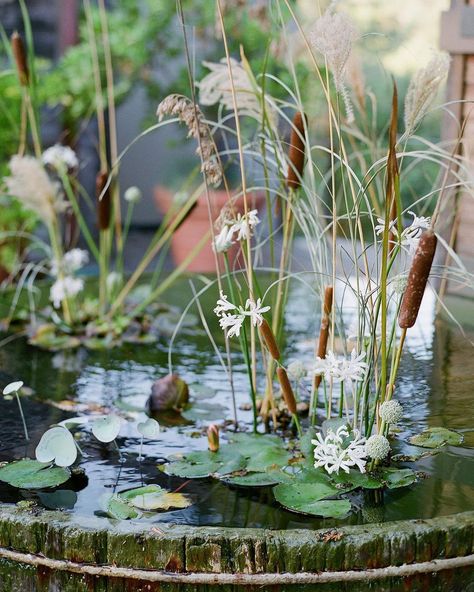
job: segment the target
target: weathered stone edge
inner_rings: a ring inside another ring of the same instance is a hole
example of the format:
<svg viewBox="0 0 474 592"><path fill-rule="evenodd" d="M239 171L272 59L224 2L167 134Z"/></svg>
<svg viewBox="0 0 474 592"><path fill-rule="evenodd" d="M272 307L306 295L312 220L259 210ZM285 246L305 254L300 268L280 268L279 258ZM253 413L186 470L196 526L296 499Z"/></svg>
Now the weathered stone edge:
<svg viewBox="0 0 474 592"><path fill-rule="evenodd" d="M177 526L164 524L98 523L90 519L77 526L67 513L43 511L37 516L8 505L0 505L0 546L25 553L42 554L49 558L103 565L113 565L126 568L163 570L171 572L232 573L288 573L350 570L384 567L469 555L474 552L474 511L426 520L415 520L345 527L331 530L331 537L326 530L297 530L275 531L259 529Z"/></svg>

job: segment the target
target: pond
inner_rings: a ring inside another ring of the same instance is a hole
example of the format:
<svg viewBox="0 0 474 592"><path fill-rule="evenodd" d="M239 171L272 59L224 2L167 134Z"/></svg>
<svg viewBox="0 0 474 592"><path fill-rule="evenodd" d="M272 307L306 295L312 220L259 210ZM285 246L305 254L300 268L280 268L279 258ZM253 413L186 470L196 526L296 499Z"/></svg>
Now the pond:
<svg viewBox="0 0 474 592"><path fill-rule="evenodd" d="M167 523L204 526L263 527L272 529L315 528L442 516L474 509L474 409L472 403L474 372L471 342L474 332L466 313L460 312L465 334L452 322L441 320L434 321L434 296L427 292L417 327L409 334L398 381L397 396L406 410L397 439L399 446L396 452L410 454L415 449L404 442L427 426L441 426L456 430L464 435L463 447L445 447L437 454L406 465L422 473L422 478L409 487L384 491L383 497L358 493L351 495L352 513L343 520L316 518L289 512L277 504L269 487L241 488L206 479L190 480L167 476L158 467L174 454L207 448L206 427L213 422L232 428L233 409L230 383L196 312L190 315L169 349L173 325L163 320L163 335L156 343L145 345L128 344L118 349L96 351L83 349L50 353L30 346L24 338L15 339L0 348L0 388L12 380L23 380L32 393L22 399L31 439L25 449L21 422L15 402L0 399L0 462L32 456L41 434L51 425L71 416L112 411L125 418L118 441L123 457L122 462L115 448L96 442L86 425L75 429L83 453L78 466L84 471L56 490L22 491L0 482L0 502L16 503L27 498L49 509L62 508L78 523L95 516L99 521L109 521L100 504L104 495L153 483L188 495L193 503L185 509L148 514L140 519L141 523ZM190 406L180 415L159 416L161 431L156 441L145 441L143 448L144 460L138 463L140 442L135 425L146 417L146 404L153 382L168 373L171 361L172 371L179 374L190 386ZM319 306L301 283L293 283L286 313L286 360L311 360L319 320L314 312ZM232 352L234 386L237 397L239 429L250 431L252 418L249 408L248 381L242 356L236 347ZM189 283L184 280L166 294L165 301L183 309L191 297ZM224 351L222 333L212 319L210 329L220 350ZM203 310L210 310L217 294L211 289L202 297ZM457 304L460 311L464 305L461 299Z"/></svg>

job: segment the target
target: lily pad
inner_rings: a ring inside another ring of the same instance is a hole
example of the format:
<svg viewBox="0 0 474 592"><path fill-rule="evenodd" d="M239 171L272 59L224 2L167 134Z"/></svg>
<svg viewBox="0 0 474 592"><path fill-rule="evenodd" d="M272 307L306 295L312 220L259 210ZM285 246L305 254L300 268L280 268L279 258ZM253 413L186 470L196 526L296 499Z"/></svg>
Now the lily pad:
<svg viewBox="0 0 474 592"><path fill-rule="evenodd" d="M280 470L269 470L271 471L249 473L227 477L223 477L222 479L225 483L241 487L259 487L270 486L282 483L288 483L292 481L292 476Z"/></svg>
<svg viewBox="0 0 474 592"><path fill-rule="evenodd" d="M459 446L463 441L463 435L443 427L430 427L421 433L410 438L410 444L432 449L441 447L447 445Z"/></svg>
<svg viewBox="0 0 474 592"><path fill-rule="evenodd" d="M115 415L109 415L107 416L99 417L92 423L92 433L100 442L107 443L112 442L117 436L120 430L121 425L121 421L119 417Z"/></svg>
<svg viewBox="0 0 474 592"><path fill-rule="evenodd" d="M348 486L353 488L376 489L383 487L382 481L369 473L361 473L360 471L350 470L349 474L342 471L338 474L332 474L331 478L334 483Z"/></svg>
<svg viewBox="0 0 474 592"><path fill-rule="evenodd" d="M5 466L0 468L0 481L6 482L14 487L25 489L39 489L55 487L67 481L70 477L70 471L61 467L51 467L50 463L43 463L30 459L23 459L23 460L11 462Z"/></svg>
<svg viewBox="0 0 474 592"><path fill-rule="evenodd" d="M270 447L264 447L264 448L250 457L247 462L246 469L249 472L263 472L272 467L283 467L287 465L290 459L290 455L284 448ZM244 455L247 456L247 452L244 450Z"/></svg>
<svg viewBox="0 0 474 592"><path fill-rule="evenodd" d="M42 436L38 445L35 451L36 459L41 463L48 463L53 462L60 467L67 467L72 465L75 461L77 457L77 448L73 437L69 430L61 426L56 426L46 431Z"/></svg>
<svg viewBox="0 0 474 592"><path fill-rule="evenodd" d="M184 456L183 459L175 460L164 467L165 472L170 475L187 478L203 478L211 476L218 477L236 472L245 468L246 462L245 458L236 447L222 446L218 452L203 451L193 452Z"/></svg>
<svg viewBox="0 0 474 592"><path fill-rule="evenodd" d="M410 485L416 481L417 479L416 473L412 470L407 468L405 469L388 468L381 471L381 477L384 482L389 489L393 489L403 487Z"/></svg>
<svg viewBox="0 0 474 592"><path fill-rule="evenodd" d="M137 508L145 511L158 510L181 509L191 506L192 502L187 495L179 493L173 493L166 490L157 485L150 485L130 490L119 494L120 497Z"/></svg>
<svg viewBox="0 0 474 592"><path fill-rule="evenodd" d="M106 510L107 514L113 518L120 520L124 520L129 519L138 518L141 514L135 507L118 495L116 493L109 498L107 503Z"/></svg>
<svg viewBox="0 0 474 592"><path fill-rule="evenodd" d="M137 430L144 438L151 439L155 439L159 436L160 430L160 425L156 420L152 418L148 418L145 422L140 422L137 426Z"/></svg>
<svg viewBox="0 0 474 592"><path fill-rule="evenodd" d="M325 498L336 495L340 492L336 488L320 483L295 483L293 484L281 484L274 487L273 492L276 500L284 507L294 512L332 518L341 518L347 515L351 508L351 503L347 500L326 500Z"/></svg>
<svg viewBox="0 0 474 592"><path fill-rule="evenodd" d="M227 408L219 403L207 402L199 400L194 402L191 407L185 410L182 414L184 418L190 421L214 421L223 419L227 413Z"/></svg>
<svg viewBox="0 0 474 592"><path fill-rule="evenodd" d="M70 490L59 490L52 492L42 492L38 494L39 499L46 508L53 509L72 509L77 501L77 492Z"/></svg>

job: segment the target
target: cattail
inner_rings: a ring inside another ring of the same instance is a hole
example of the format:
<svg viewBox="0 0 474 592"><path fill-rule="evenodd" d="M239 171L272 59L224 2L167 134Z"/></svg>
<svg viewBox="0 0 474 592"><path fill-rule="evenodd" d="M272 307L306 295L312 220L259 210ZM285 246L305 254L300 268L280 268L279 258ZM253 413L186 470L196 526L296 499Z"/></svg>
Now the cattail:
<svg viewBox="0 0 474 592"><path fill-rule="evenodd" d="M211 424L208 428L207 432L208 442L208 447L211 452L217 452L219 449L219 428L215 424Z"/></svg>
<svg viewBox="0 0 474 592"><path fill-rule="evenodd" d="M303 174L305 158L304 127L304 118L303 113L298 111L293 118L293 123L290 140L289 157L290 165L289 163L287 178L287 187L296 190L301 186L301 181Z"/></svg>
<svg viewBox="0 0 474 592"><path fill-rule="evenodd" d="M24 44L22 39L18 32L14 32L11 37L11 45L12 51L15 61L20 83L23 86L27 86L29 82L29 72Z"/></svg>
<svg viewBox="0 0 474 592"><path fill-rule="evenodd" d="M280 356L279 348L277 344L272 330L265 318L259 328L262 336L269 351L273 359L279 360Z"/></svg>
<svg viewBox="0 0 474 592"><path fill-rule="evenodd" d="M400 328L410 328L415 324L428 279L436 249L437 243L437 239L433 231L429 229L422 234L419 241L408 276L407 285L401 304L398 320Z"/></svg>
<svg viewBox="0 0 474 592"><path fill-rule="evenodd" d="M326 354L329 335L329 318L332 309L333 295L333 286L326 286L325 291L323 307L323 315L321 320L317 356L321 359L325 358ZM321 383L322 377L321 375L315 375L314 388L317 389Z"/></svg>
<svg viewBox="0 0 474 592"><path fill-rule="evenodd" d="M110 186L103 192L108 180L108 175L107 171L102 171L97 174L96 181L97 212L97 221L99 230L107 230L110 224L111 208Z"/></svg>
<svg viewBox="0 0 474 592"><path fill-rule="evenodd" d="M283 398L286 404L288 409L292 415L297 415L297 406L295 397L286 371L283 367L277 367L277 377L281 387Z"/></svg>

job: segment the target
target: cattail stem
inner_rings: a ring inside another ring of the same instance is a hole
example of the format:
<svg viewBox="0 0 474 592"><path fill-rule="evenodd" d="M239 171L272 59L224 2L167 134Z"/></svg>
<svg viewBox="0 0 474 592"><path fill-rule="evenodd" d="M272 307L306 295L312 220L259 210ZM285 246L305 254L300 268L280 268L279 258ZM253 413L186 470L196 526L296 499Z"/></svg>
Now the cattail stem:
<svg viewBox="0 0 474 592"><path fill-rule="evenodd" d="M27 60L26 53L23 41L19 33L15 31L11 37L11 46L12 52L15 62L19 80L21 86L28 86L30 81L29 70Z"/></svg>
<svg viewBox="0 0 474 592"><path fill-rule="evenodd" d="M438 239L431 228L423 233L419 241L409 272L407 285L402 300L398 320L399 326L405 329L413 327L416 321L430 272L436 249Z"/></svg>
<svg viewBox="0 0 474 592"><path fill-rule="evenodd" d="M325 289L323 307L323 312L321 320L319 338L317 348L317 357L323 359L326 357L327 347L329 337L330 323L330 317L332 309L334 290L333 285L328 285ZM311 408L311 422L313 426L316 414L316 393L322 380L321 375L316 375L313 380L310 409Z"/></svg>
<svg viewBox="0 0 474 592"><path fill-rule="evenodd" d="M280 384L283 398L287 407L289 411L292 415L298 430L299 435L301 435L301 428L297 414L297 405L294 393L289 380L286 370L280 366L276 371L278 380Z"/></svg>
<svg viewBox="0 0 474 592"><path fill-rule="evenodd" d="M302 112L299 111L294 114L292 129L290 138L289 157L289 163L287 177L287 185L288 189L296 190L300 188L304 171L305 157L305 149L304 116Z"/></svg>
<svg viewBox="0 0 474 592"><path fill-rule="evenodd" d="M280 358L280 353L275 337L271 328L265 318L260 326L260 332L263 338L267 348L269 350L270 354L274 360L278 361Z"/></svg>

